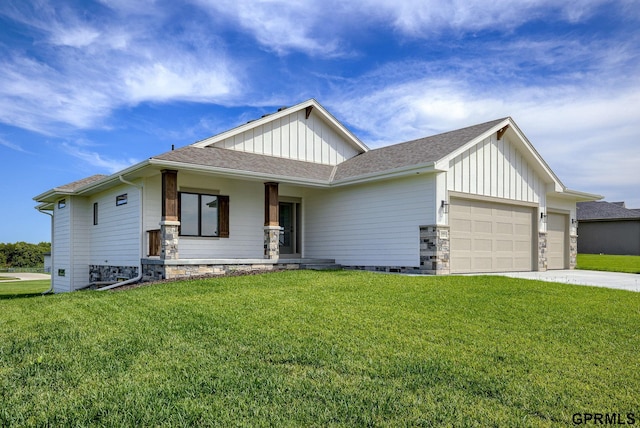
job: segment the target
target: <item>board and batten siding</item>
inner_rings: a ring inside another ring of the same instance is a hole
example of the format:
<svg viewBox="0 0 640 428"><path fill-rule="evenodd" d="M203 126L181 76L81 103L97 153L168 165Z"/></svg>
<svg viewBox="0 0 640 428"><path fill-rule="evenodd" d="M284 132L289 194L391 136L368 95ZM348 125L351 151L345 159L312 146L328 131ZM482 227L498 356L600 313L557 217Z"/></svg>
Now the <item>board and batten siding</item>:
<svg viewBox="0 0 640 428"><path fill-rule="evenodd" d="M447 177L447 190L452 191L533 203L538 203L542 208L546 204L545 199L546 191L544 182L513 144L505 137L499 141L494 133L492 136L473 146L450 161Z"/></svg>
<svg viewBox="0 0 640 428"><path fill-rule="evenodd" d="M130 186L119 186L108 191L95 195L89 199L84 216L88 222L90 241L90 258L88 264L108 266L138 266L140 262L140 245L139 241L140 233L140 192L138 188ZM116 206L116 197L127 193L127 204ZM98 203L98 225L93 225L93 203Z"/></svg>
<svg viewBox="0 0 640 428"><path fill-rule="evenodd" d="M416 267L420 266L419 243L419 226L435 223L435 179L433 175L422 175L412 177L334 189L329 191L319 190L309 190L304 200L305 224L305 257L320 258L331 258L344 265L383 266L399 266Z"/></svg>
<svg viewBox="0 0 640 428"><path fill-rule="evenodd" d="M217 147L272 156L330 165L336 165L360 153L354 147L342 138L334 128L313 111L307 119L304 110L300 110L283 117L230 137L214 144Z"/></svg>

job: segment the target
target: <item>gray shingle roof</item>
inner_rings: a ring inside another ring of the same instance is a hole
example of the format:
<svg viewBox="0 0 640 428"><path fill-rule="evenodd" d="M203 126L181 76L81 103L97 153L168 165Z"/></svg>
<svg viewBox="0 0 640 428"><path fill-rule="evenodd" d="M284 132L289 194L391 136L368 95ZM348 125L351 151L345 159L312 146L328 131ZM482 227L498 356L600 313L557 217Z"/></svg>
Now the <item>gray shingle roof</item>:
<svg viewBox="0 0 640 428"><path fill-rule="evenodd" d="M333 166L257 154L214 147L199 148L191 146L187 146L150 158L159 160L172 161L183 163L259 173L296 178L328 181L333 171Z"/></svg>
<svg viewBox="0 0 640 428"><path fill-rule="evenodd" d="M106 177L106 175L98 174L79 180L54 188L55 191L66 192L72 192L86 186L98 181Z"/></svg>
<svg viewBox="0 0 640 428"><path fill-rule="evenodd" d="M296 160L214 147L195 147L191 145L164 153L150 158L152 160L168 161L194 165L240 171L298 179L319 181L329 183L330 180L338 180L395 170L401 168L428 164L439 160L467 143L506 119L503 118L488 122L433 136L388 146L362 153L336 166L324 165ZM59 192L72 192L107 177L99 174L52 189Z"/></svg>
<svg viewBox="0 0 640 428"><path fill-rule="evenodd" d="M577 217L579 221L592 220L619 219L627 219L640 218L640 211L638 210L625 208L619 203L612 203L604 201L595 201L591 202L577 202Z"/></svg>
<svg viewBox="0 0 640 428"><path fill-rule="evenodd" d="M506 119L502 118L492 121L432 136L392 145L369 151L356 156L338 165L334 179L339 180L364 175L434 162L439 160Z"/></svg>

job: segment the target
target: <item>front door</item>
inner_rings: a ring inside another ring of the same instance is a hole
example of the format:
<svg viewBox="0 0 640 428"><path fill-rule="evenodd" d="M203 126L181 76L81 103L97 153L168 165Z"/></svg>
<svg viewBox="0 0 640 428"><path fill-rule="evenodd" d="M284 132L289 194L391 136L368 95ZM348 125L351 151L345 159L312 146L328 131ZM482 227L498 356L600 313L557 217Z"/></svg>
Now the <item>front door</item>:
<svg viewBox="0 0 640 428"><path fill-rule="evenodd" d="M279 223L281 228L280 235L280 241L279 250L281 255L299 255L299 220L300 216L299 209L300 204L295 202L279 202Z"/></svg>

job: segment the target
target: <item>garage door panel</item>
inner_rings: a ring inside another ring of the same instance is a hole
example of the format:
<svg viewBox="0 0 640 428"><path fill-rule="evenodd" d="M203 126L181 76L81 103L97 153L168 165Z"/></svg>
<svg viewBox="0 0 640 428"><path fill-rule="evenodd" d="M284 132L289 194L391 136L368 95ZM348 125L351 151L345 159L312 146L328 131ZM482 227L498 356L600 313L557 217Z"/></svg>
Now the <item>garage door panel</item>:
<svg viewBox="0 0 640 428"><path fill-rule="evenodd" d="M490 202L451 198L449 218L450 222L451 268L452 273L532 270L533 265L532 256L533 208Z"/></svg>
<svg viewBox="0 0 640 428"><path fill-rule="evenodd" d="M491 221L476 221L474 225L474 230L475 232L486 233L491 233L492 231L492 226L493 226Z"/></svg>
<svg viewBox="0 0 640 428"><path fill-rule="evenodd" d="M486 251L491 252L492 250L492 240L488 239L475 239L473 243L473 247L474 251Z"/></svg>
<svg viewBox="0 0 640 428"><path fill-rule="evenodd" d="M553 213L549 213L547 219L547 269L564 269L566 266L565 259L567 240L566 230L568 218L567 215Z"/></svg>

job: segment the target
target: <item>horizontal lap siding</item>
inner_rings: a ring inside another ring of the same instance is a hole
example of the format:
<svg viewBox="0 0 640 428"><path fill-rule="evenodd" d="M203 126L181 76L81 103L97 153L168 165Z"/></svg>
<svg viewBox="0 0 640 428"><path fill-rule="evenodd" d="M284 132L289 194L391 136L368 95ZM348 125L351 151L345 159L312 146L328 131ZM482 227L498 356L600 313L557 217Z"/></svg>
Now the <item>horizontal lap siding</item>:
<svg viewBox="0 0 640 428"><path fill-rule="evenodd" d="M230 233L228 238L218 238L180 237L179 246L179 257L183 259L194 258L262 258L264 253L264 184L260 182L248 182L209 178L201 179L193 175L179 173L178 180L181 187L193 188L197 186L204 191L208 189L229 196Z"/></svg>
<svg viewBox="0 0 640 428"><path fill-rule="evenodd" d="M305 246L306 257L334 258L339 263L347 265L394 266L419 266L419 226L435 223L434 196L435 184L432 176L421 176L405 179L393 180L326 191L310 191L305 201L305 223L306 227Z"/></svg>
<svg viewBox="0 0 640 428"><path fill-rule="evenodd" d="M313 111L309 117L305 119L305 111L301 110L265 124L218 142L214 146L222 148L286 158L329 165L336 165L358 153L354 147L342 138L334 128Z"/></svg>
<svg viewBox="0 0 640 428"><path fill-rule="evenodd" d="M87 220L90 239L90 259L88 264L97 265L128 266L138 266L140 258L139 253L140 226L139 222L140 208L140 197L138 188L130 186L121 186L107 192L101 193L90 199L85 209L84 216ZM116 207L116 196L127 193L127 203ZM93 226L93 205L98 202L98 224Z"/></svg>
<svg viewBox="0 0 640 428"><path fill-rule="evenodd" d="M53 283L55 292L70 291L70 276L71 256L71 243L70 212L71 200L67 198L65 208L59 209L56 202L54 210L53 246L52 251L53 260L52 273ZM59 269L63 269L67 272L64 277L58 276Z"/></svg>

